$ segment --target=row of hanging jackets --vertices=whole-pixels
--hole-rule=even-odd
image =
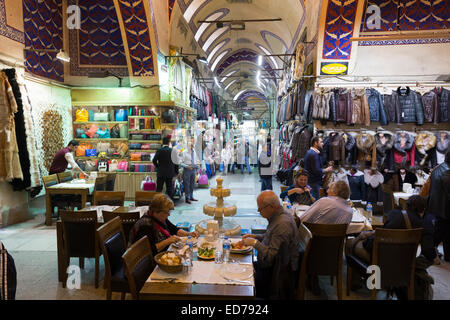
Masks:
[[[370,162],[372,167],[386,168],[390,170],[394,170],[396,166],[425,167],[432,168],[445,161],[445,153],[449,150],[450,140],[450,133],[446,131],[431,132],[429,131],[423,131],[416,133],[404,131],[399,131],[395,133],[383,130],[379,130],[374,134],[368,133],[342,132],[334,131],[323,136],[323,150],[321,153],[324,163],[331,161],[343,165],[352,165],[360,161]]]
[[[40,179],[32,116],[31,103],[25,86],[22,78],[18,78],[15,69],[5,69],[0,72],[0,80],[1,84],[0,93],[0,179],[5,180],[10,182],[14,191],[29,190],[32,197],[36,196],[42,188]]]
[[[290,92],[280,101],[278,102],[277,119],[277,123],[282,123],[285,121],[293,120],[297,118],[299,119],[303,117],[306,112],[306,107],[313,94],[313,90],[307,91],[306,87],[306,83],[303,81],[298,81],[294,86]]]
[[[295,56],[292,57],[288,66],[287,71],[283,73],[282,78],[279,84],[278,89],[278,97],[280,98],[285,95],[290,87],[296,82],[300,80],[304,72],[304,66],[306,55],[306,49],[304,43],[299,43],[297,46]]]
[[[280,126],[279,131],[279,139],[280,143],[279,147],[278,154],[281,160],[280,163],[280,168],[285,169],[289,167],[294,163],[301,159],[303,159],[307,151],[310,147],[310,142],[312,137],[312,133],[311,126],[303,123],[299,121],[290,121]]]
[[[438,123],[450,121],[449,91],[443,87],[438,87],[422,95],[408,87],[400,87],[388,94],[382,94],[373,88],[362,89],[350,88],[322,88],[315,91],[312,98],[308,102],[307,113],[306,117],[307,121],[320,120],[324,123],[330,121],[335,124],[342,123],[348,125],[363,125],[368,126],[372,122],[379,122],[382,126],[391,123],[416,123],[419,125],[426,123]]]

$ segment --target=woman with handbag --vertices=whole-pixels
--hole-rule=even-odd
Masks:
[[[76,170],[80,173],[87,177],[88,176],[78,165],[74,160],[73,156],[73,152],[75,152],[79,145],[79,141],[73,140],[69,142],[67,147],[60,150],[56,153],[49,171],[50,175],[64,172],[67,168],[70,163],[72,170]]]

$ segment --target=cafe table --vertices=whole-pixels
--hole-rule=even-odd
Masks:
[[[46,213],[45,224],[49,226],[52,224],[52,217],[51,196],[59,194],[72,195],[74,196],[79,195],[81,196],[81,206],[84,207],[86,203],[87,196],[93,193],[95,187],[95,183],[89,183],[84,180],[80,179],[76,179],[69,182],[60,183],[46,188]]]
[[[139,212],[141,218],[148,210],[148,206],[134,207],[128,206],[113,206],[103,205],[101,206],[93,206],[79,210],[79,212],[88,211],[97,211],[98,225],[100,226],[104,223],[102,213],[102,211],[112,211],[117,213],[130,212]],[[61,220],[56,221],[57,241],[57,250],[58,272],[58,280],[61,282],[64,278],[64,252],[63,237],[62,224]]]
[[[172,299],[181,300],[203,300],[208,299],[219,300],[223,299],[230,300],[241,300],[254,299],[254,275],[249,277],[249,283],[228,282],[223,279],[219,279],[223,268],[235,267],[239,267],[239,263],[244,268],[253,270],[253,249],[246,254],[230,253],[230,263],[215,264],[214,259],[202,261],[197,256],[196,247],[194,247],[194,256],[192,268],[188,275],[185,270],[179,274],[171,274],[161,271],[157,266],[139,293],[141,299],[164,300]],[[171,282],[170,280],[157,280],[164,279],[161,275],[178,279]],[[239,241],[235,237],[232,241]],[[201,237],[198,245],[201,245]]]
[[[393,193],[395,204],[398,205],[399,205],[399,199],[403,199],[407,200],[413,195],[414,195],[413,193],[399,192],[395,192]]]

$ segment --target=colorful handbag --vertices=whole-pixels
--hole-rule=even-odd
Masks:
[[[95,149],[86,149],[85,152],[85,156],[88,157],[96,157],[97,155],[97,150]]]
[[[100,159],[102,160],[99,160],[97,166],[97,170],[100,172],[104,172],[108,171],[108,160],[104,159]]]
[[[132,134],[131,136],[131,140],[144,140],[144,135],[142,134]]]
[[[88,137],[93,138],[96,134],[99,129],[95,124],[92,124],[89,128],[85,133]]]
[[[133,161],[141,161],[141,153],[130,153],[130,160]]]
[[[120,138],[127,138],[128,140],[128,126],[124,125],[120,125]]]
[[[89,120],[89,115],[87,110],[83,108],[81,109],[76,110],[76,122],[88,122]]]
[[[107,153],[107,157],[113,157],[116,152],[116,149],[114,148],[108,148],[106,152]]]
[[[88,110],[88,115],[89,121],[94,121],[94,111],[92,110]]]
[[[150,144],[151,149],[155,149],[156,150],[161,148],[161,144],[157,144],[154,143]]]
[[[110,143],[108,142],[101,142],[97,143],[97,144],[96,148],[99,153],[102,153],[105,152],[105,154],[110,147]]]
[[[86,162],[86,171],[90,172],[92,171],[96,171],[97,169],[97,163],[98,162],[89,160],[87,161]]]
[[[208,178],[206,174],[205,170],[203,170],[199,177],[198,182],[199,186],[201,185],[206,186],[204,185],[209,185]]]
[[[111,138],[110,131],[109,132],[108,128],[102,128],[104,129],[100,129],[96,132],[99,138],[102,139],[107,139]]]
[[[128,117],[127,115],[127,111],[124,109],[117,109],[115,115],[115,121],[127,121]]]
[[[151,129],[160,130],[161,128],[160,122],[159,118],[155,118],[154,121],[154,128]]]
[[[111,172],[116,171],[118,168],[118,161],[114,159],[115,160],[111,160],[109,164],[108,171]]]
[[[156,184],[152,179],[151,177],[147,176],[141,183],[141,190],[146,191],[156,191]]]
[[[123,142],[122,144],[121,142],[118,148],[118,152],[119,152],[121,156],[125,156],[125,155],[128,151],[128,144]]]
[[[101,158],[106,158],[107,157],[107,153],[105,152],[99,152],[98,157]]]
[[[76,131],[76,137],[79,138],[83,138],[83,135],[85,135],[85,130],[81,128],[77,128]]]
[[[148,150],[152,148],[151,147],[150,144],[142,144],[140,148],[140,149],[144,150]]]
[[[161,140],[161,134],[149,134],[149,140],[159,140],[157,141]]]
[[[141,161],[151,161],[151,155],[147,153],[142,153],[141,156]]]
[[[111,128],[110,133],[111,138],[121,138],[120,134],[120,130],[119,125],[116,125]]]
[[[130,149],[136,150],[140,150],[141,148],[141,144],[139,143],[130,143]]]
[[[79,157],[84,157],[86,152],[86,149],[92,149],[91,145],[82,143],[82,144],[79,145],[76,150],[75,155]]]
[[[117,170],[119,170],[125,172],[129,171],[128,170],[128,161],[121,161],[118,163]]]

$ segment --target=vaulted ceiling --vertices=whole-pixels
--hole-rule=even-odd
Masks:
[[[275,70],[283,67],[283,57],[267,56],[288,53],[292,53],[301,32],[305,18],[305,7],[304,0],[284,0],[281,7],[279,1],[265,0],[177,0],[182,14],[191,29],[200,48],[205,52],[211,70],[218,79],[222,87],[237,101],[259,101],[259,104],[265,105],[268,94],[276,88],[277,78],[281,75],[281,71]],[[244,21],[246,30],[231,30],[230,21]],[[261,20],[264,19],[271,19],[280,21],[257,21],[251,22],[246,20]],[[223,27],[217,25],[217,21],[223,21]],[[259,55],[263,55],[263,61],[259,60]],[[202,21],[215,21],[213,24]]]

